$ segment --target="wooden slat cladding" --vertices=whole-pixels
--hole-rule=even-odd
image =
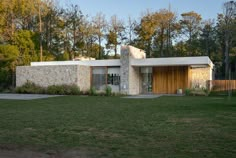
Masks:
[[[175,94],[177,93],[177,89],[182,89],[183,91],[190,86],[189,77],[190,77],[189,68],[186,66],[180,66],[178,67],[154,67],[153,70],[153,93],[166,94]]]
[[[223,91],[232,90],[230,89],[235,90],[236,88],[236,80],[210,80],[212,81],[208,81],[208,89],[211,89],[213,91]]]

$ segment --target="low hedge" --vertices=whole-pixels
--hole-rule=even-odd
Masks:
[[[65,84],[61,85],[54,85],[47,87],[47,93],[50,94],[66,95],[78,95],[80,94],[80,90],[78,86],[76,85],[68,85]]]
[[[23,85],[21,86],[16,88],[15,92],[17,93],[32,94],[42,94],[46,93],[46,89],[32,82],[28,81]]]
[[[62,84],[64,85],[54,85],[46,87],[45,88],[38,85],[32,82],[28,81],[23,85],[21,86],[16,88],[15,92],[17,93],[34,94],[49,94],[66,95],[78,95],[80,94],[80,90],[78,86],[74,84],[70,85]]]
[[[65,84],[59,85],[53,85],[46,87],[42,87],[32,82],[28,81],[23,85],[21,86],[16,88],[15,91],[16,93],[31,94],[43,94],[62,95],[78,95],[82,94],[82,95],[101,96],[124,96],[125,94],[120,93],[116,93],[112,92],[112,88],[110,86],[106,86],[103,92],[98,92],[95,87],[91,87],[89,91],[83,91],[83,93],[80,92],[80,88],[76,85],[75,84],[69,85]]]
[[[191,89],[185,89],[185,95],[188,96],[208,96],[209,93],[207,89],[203,88],[195,88]]]

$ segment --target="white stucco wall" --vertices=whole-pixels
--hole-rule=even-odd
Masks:
[[[131,66],[131,60],[134,59],[142,59],[146,58],[146,53],[142,50],[131,46],[127,46],[127,48],[129,52],[129,71],[128,75],[129,81],[128,85],[129,89],[129,94],[132,95],[140,94],[142,90],[140,86],[140,83],[142,79],[141,76],[140,69],[139,67],[135,67]]]

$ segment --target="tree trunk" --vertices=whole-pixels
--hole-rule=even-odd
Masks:
[[[16,78],[15,71],[16,73],[15,68],[15,63],[13,63],[12,68],[12,87],[15,87],[16,86],[15,82]]]
[[[193,52],[192,54],[192,47],[191,49],[192,41],[192,30],[193,29],[189,28],[189,35],[188,48],[188,53],[187,51],[188,55],[188,56],[192,56]]]
[[[164,29],[162,29],[161,32],[161,38],[160,43],[161,41],[160,46],[160,47],[161,57],[165,56],[164,55],[163,49],[164,39]]]
[[[147,53],[148,51],[148,56],[146,56],[150,58],[152,54],[151,53],[151,42],[149,40],[148,45],[148,49]]]
[[[40,8],[38,8],[39,20],[39,27],[40,41],[40,60],[42,63],[43,59],[43,53],[42,38],[42,23],[41,14],[41,10],[40,6],[41,8],[40,3],[38,7]]]
[[[115,44],[115,49],[114,47],[115,55],[115,59],[117,56],[117,44]]]
[[[102,57],[101,46],[101,36],[98,36],[99,46],[99,59],[103,58]]]
[[[228,35],[226,35],[225,48],[225,79],[228,79],[229,75],[229,40]]]
[[[73,48],[71,52],[71,60],[74,60],[75,56],[74,58],[75,54],[75,52],[76,48],[75,50],[76,38],[76,25],[77,24],[73,23]]]
[[[11,11],[11,38],[10,38],[11,40],[14,34],[14,30],[15,30],[14,24],[13,11]]]

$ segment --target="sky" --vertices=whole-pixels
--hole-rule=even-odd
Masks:
[[[217,13],[222,13],[222,4],[228,0],[56,0],[59,1],[60,6],[65,7],[71,4],[77,4],[80,8],[83,14],[87,15],[90,17],[95,16],[97,12],[102,12],[108,20],[112,15],[117,15],[119,19],[127,20],[129,16],[134,19],[138,20],[141,16],[141,14],[148,10],[153,11],[157,11],[160,9],[168,9],[170,3],[171,7],[171,10],[177,13],[179,17],[181,13],[192,11],[194,11],[202,15],[203,20],[213,19],[217,19]]]

